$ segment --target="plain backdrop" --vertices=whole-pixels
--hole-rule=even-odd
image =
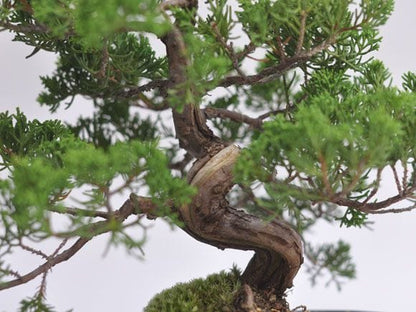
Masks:
[[[156,293],[179,282],[183,282],[212,273],[231,268],[234,263],[244,269],[252,253],[229,250],[223,251],[198,242],[178,229],[172,231],[163,221],[155,221],[149,232],[149,239],[144,248],[146,254],[144,262],[130,256],[122,249],[112,249],[108,256],[102,257],[108,238],[104,236],[94,239],[69,261],[53,268],[47,282],[47,300],[61,312],[72,308],[77,312],[141,311],[151,297]],[[342,238],[352,244],[352,252],[358,271],[357,279],[344,285],[341,293],[333,287],[325,288],[324,283],[312,288],[303,269],[296,278],[294,289],[289,292],[289,298],[292,308],[301,304],[313,309],[349,309],[390,312],[414,310],[416,267],[416,212],[392,215],[370,216],[374,223],[372,231],[365,229],[347,229],[323,224],[310,235],[315,242],[328,242]],[[50,115],[47,109],[36,104],[36,97],[42,89],[39,76],[51,73],[54,68],[55,56],[50,53],[39,53],[28,59],[24,59],[33,49],[11,41],[12,36],[3,31],[0,35],[0,110],[14,111],[17,106],[31,118],[47,119]],[[397,0],[395,12],[382,31],[384,39],[377,57],[383,60],[393,73],[396,84],[400,84],[400,75],[409,70],[416,71],[416,45],[414,37],[416,26],[416,3],[412,0]],[[19,301],[26,296],[33,295],[40,283],[39,278],[28,284],[0,292],[0,311],[16,311]],[[69,110],[61,110],[52,118],[62,118],[73,122],[80,113],[88,114],[92,108],[87,101],[79,98]],[[25,255],[19,253],[12,256],[13,265],[19,267],[21,273],[27,272],[37,264]],[[395,192],[393,183],[387,183],[383,189],[384,197]]]

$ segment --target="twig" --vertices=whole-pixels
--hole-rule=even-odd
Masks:
[[[21,275],[16,271],[8,269],[0,269],[0,273],[1,272],[5,275],[10,275],[15,277],[16,278],[20,279],[21,277]]]
[[[391,168],[393,173],[396,186],[399,194],[402,194],[403,190],[401,186],[397,171],[394,165],[390,165]]]
[[[168,86],[169,81],[165,79],[158,79],[149,82],[141,86],[127,88],[115,94],[116,97],[127,99],[131,99],[131,98],[136,96],[141,93],[153,90],[154,89],[159,89],[162,94],[162,95],[166,93],[166,90]]]
[[[0,290],[8,289],[28,282],[40,275],[43,274],[49,270],[54,266],[69,259],[74,255],[88,242],[95,236],[109,231],[108,227],[102,225],[107,225],[107,221],[100,221],[87,226],[94,235],[90,237],[81,237],[70,247],[64,251],[58,254],[53,254],[45,263],[41,265],[37,268],[30,272],[13,280],[6,282],[0,283]],[[119,222],[123,222],[127,217],[134,213],[136,209],[134,205],[130,199],[129,199],[114,213],[115,217],[115,221]],[[62,243],[55,252],[59,251],[63,247]]]
[[[106,77],[106,72],[109,60],[109,55],[107,41],[105,41],[103,46],[101,60],[100,69],[97,74],[98,77],[102,79]]]
[[[191,154],[187,153],[183,156],[185,157],[180,161],[173,163],[169,164],[169,168],[171,169],[181,171],[179,172],[183,173],[184,168],[191,162],[193,158]]]
[[[378,191],[381,179],[382,168],[381,170],[380,167],[377,171],[377,175],[375,183],[377,184],[375,186],[370,193],[365,199],[363,203],[366,204],[371,198],[375,196],[375,195]]]
[[[63,209],[49,208],[48,210],[52,212],[64,214],[67,214],[75,216],[97,217],[101,217],[102,218],[107,219],[110,217],[107,212],[98,211],[92,210],[88,210],[76,208],[71,208],[67,207]]]
[[[48,27],[44,25],[34,24],[23,25],[19,24],[20,25],[13,24],[7,21],[1,20],[0,21],[0,27],[2,27],[5,29],[11,30],[17,33],[29,33],[27,34],[34,33],[45,33],[49,32],[49,28]]]
[[[304,42],[304,38],[306,29],[306,19],[307,15],[305,11],[302,11],[301,14],[301,23],[299,33],[299,37],[297,43],[296,51],[295,54],[299,54],[300,53]]]
[[[213,22],[212,26],[215,36],[220,44],[221,44],[231,60],[234,68],[240,76],[246,77],[244,73],[241,69],[239,65],[239,59],[235,53],[232,44],[228,45],[222,36],[218,29],[217,25]]]
[[[406,199],[416,190],[416,186],[412,187],[402,194],[398,194],[382,201],[378,202],[369,203],[365,203],[345,198],[340,198],[334,201],[333,202],[339,205],[354,208],[363,212],[370,213],[377,210],[380,210],[389,206],[396,203]]]
[[[24,250],[28,251],[33,254],[37,255],[45,259],[48,259],[48,256],[41,251],[39,250],[37,250],[22,243],[22,242],[20,239],[18,246],[22,248]]]
[[[60,254],[44,263],[34,270],[29,273],[18,278],[4,283],[0,284],[0,290],[8,289],[19,285],[24,284],[32,280],[52,267],[57,264],[67,260],[80,250],[91,238],[83,238],[78,239],[72,246]]]
[[[259,129],[261,128],[262,123],[262,119],[250,117],[244,114],[233,111],[230,111],[226,109],[220,108],[206,107],[208,108],[203,109],[202,111],[205,115],[207,119],[217,118],[221,118],[224,119],[224,118],[232,120],[236,122],[244,123],[248,124],[254,128]]]
[[[396,208],[380,210],[372,211],[368,211],[368,213],[373,214],[382,214],[393,213],[397,213],[408,212],[416,209],[416,203],[415,205],[403,208]]]

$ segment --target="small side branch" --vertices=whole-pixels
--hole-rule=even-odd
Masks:
[[[296,106],[291,105],[286,108],[278,110],[271,111],[254,118],[239,112],[232,111],[222,108],[208,107],[201,110],[207,119],[219,118],[224,119],[229,119],[236,122],[248,124],[250,126],[255,129],[261,129],[263,124],[264,120],[272,116],[280,114],[284,114],[290,112]]]
[[[0,290],[8,289],[28,282],[34,279],[38,276],[47,273],[51,268],[60,263],[66,261],[76,254],[79,250],[87,244],[93,237],[111,231],[107,225],[108,221],[101,221],[88,225],[86,228],[92,236],[78,238],[74,244],[63,252],[58,253],[67,241],[66,239],[61,243],[51,256],[47,257],[47,261],[32,271],[24,275],[20,275],[14,271],[9,270],[8,274],[16,277],[15,279],[0,284]],[[156,206],[152,203],[150,198],[148,198],[132,195],[118,210],[114,212],[112,220],[121,223],[131,215],[136,214],[149,214],[156,209]],[[45,256],[42,252],[41,256]],[[28,251],[33,251],[33,248]]]

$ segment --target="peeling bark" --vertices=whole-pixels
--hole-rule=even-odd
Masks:
[[[173,107],[172,112],[176,134],[180,147],[184,149],[195,158],[200,159],[207,155],[213,155],[225,146],[218,137],[216,137],[206,124],[205,118],[196,103],[185,103],[179,108]],[[189,64],[186,54],[185,46],[179,29],[173,26],[173,30],[166,35],[162,40],[166,46],[167,55],[169,62],[169,88],[172,93],[171,96],[174,97],[174,101],[188,101],[192,94],[192,88],[189,88],[186,70]]]
[[[238,146],[232,145],[222,150],[209,160],[196,174],[190,183],[198,188],[198,193],[194,198],[190,205],[179,208],[188,232],[197,239],[222,249],[227,248],[232,248],[244,250],[254,250],[255,254],[251,260],[242,276],[243,282],[258,289],[272,291],[279,295],[283,294],[286,289],[292,286],[293,280],[303,261],[302,252],[301,237],[286,222],[279,220],[267,221],[229,206],[225,197],[233,185],[232,176],[233,166],[240,152]]]
[[[227,248],[233,248],[243,250],[254,250],[255,254],[242,276],[243,282],[254,288],[271,292],[281,296],[287,288],[291,287],[293,280],[303,261],[301,238],[288,224],[281,220],[265,221],[260,218],[237,209],[231,207],[226,199],[227,194],[233,185],[232,169],[241,150],[235,145],[228,146],[212,133],[206,124],[204,117],[197,104],[189,100],[192,96],[192,85],[188,80],[187,73],[188,61],[184,42],[180,30],[174,25],[172,30],[163,38],[166,48],[169,65],[169,94],[176,100],[185,101],[180,111],[174,108],[172,111],[176,135],[179,140],[180,146],[197,159],[187,176],[190,184],[198,188],[198,192],[190,204],[179,208],[180,216],[185,225],[184,230],[197,239],[222,249]]]

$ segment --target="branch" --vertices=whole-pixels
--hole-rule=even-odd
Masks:
[[[0,20],[0,27],[5,28],[0,30],[9,30],[13,31],[17,33],[31,34],[36,33],[45,33],[49,32],[49,28],[47,26],[39,24],[29,24],[25,25],[17,24],[17,25],[4,20]]]
[[[149,82],[141,86],[127,88],[124,90],[117,93],[116,96],[120,98],[129,99],[135,96],[137,96],[137,94],[153,90],[154,89],[159,89],[162,95],[166,95],[166,90],[168,86],[169,81],[165,79],[158,79]]]
[[[69,259],[73,256],[88,242],[95,236],[110,231],[107,225],[109,221],[101,221],[88,225],[89,233],[95,234],[90,237],[81,237],[70,247],[64,251],[58,254],[54,254],[43,264],[34,270],[13,280],[6,282],[0,284],[0,291],[6,289],[14,287],[29,282],[38,276],[47,272],[54,266]],[[133,214],[145,213],[149,213],[155,209],[155,205],[151,203],[150,199],[134,195],[124,202],[124,204],[113,215],[113,220],[117,222],[121,223],[128,217]],[[62,243],[57,251],[63,246]]]
[[[262,125],[262,119],[258,118],[253,118],[241,113],[236,112],[225,109],[219,108],[208,107],[202,110],[202,111],[207,119],[217,118],[228,119],[229,119],[236,122],[249,124],[251,126],[256,129],[260,129]]]
[[[374,214],[379,214],[396,213],[409,212],[416,209],[416,204],[413,205],[408,207],[402,208],[384,209],[382,210],[370,211],[367,213]]]
[[[54,257],[47,261],[36,269],[27,274],[13,280],[6,282],[0,284],[0,291],[6,289],[14,287],[19,285],[24,284],[32,280],[38,276],[46,272],[51,268],[57,264],[66,261],[79,251],[91,238],[79,238],[72,246],[63,252]]]
[[[169,89],[167,101],[174,103],[181,103],[181,112],[174,107],[172,112],[176,135],[179,140],[179,145],[195,158],[201,159],[207,156],[211,156],[215,154],[225,146],[221,139],[214,135],[207,125],[199,107],[194,101],[193,92],[193,83],[189,79],[187,72],[187,68],[190,62],[188,60],[184,41],[180,29],[173,24],[171,32],[170,30],[162,40],[166,47],[169,69]]]
[[[403,200],[406,200],[416,190],[416,186],[413,187],[402,193],[379,202],[374,202],[372,203],[355,201],[347,198],[343,198],[335,200],[334,203],[343,206],[354,208],[363,212],[370,213],[374,213],[374,211],[382,209],[390,206]]]
[[[52,212],[63,214],[67,214],[75,216],[96,217],[104,218],[105,219],[109,219],[110,215],[106,212],[98,211],[94,210],[90,210],[75,208],[74,208],[67,207],[63,209],[61,208],[49,208],[48,210]]]
[[[206,118],[209,119],[216,118],[229,119],[233,121],[241,123],[245,123],[249,125],[255,129],[261,129],[264,119],[274,115],[287,113],[294,109],[296,105],[290,105],[285,108],[268,112],[259,116],[255,118],[245,115],[245,114],[221,108],[209,107],[202,109],[202,111]]]
[[[312,58],[312,57],[326,49],[335,42],[335,38],[331,37],[326,40],[317,46],[307,51],[303,51],[298,53],[293,56],[282,61],[277,65],[265,68],[257,74],[246,76],[245,77],[239,76],[231,76],[227,77],[220,82],[218,86],[227,87],[234,85],[245,85],[262,84],[273,81],[281,76],[289,70],[299,66]]]

